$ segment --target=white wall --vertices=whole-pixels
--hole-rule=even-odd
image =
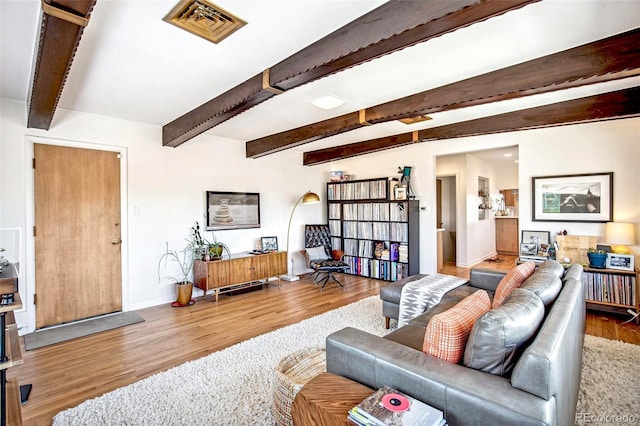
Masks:
[[[478,176],[489,179],[489,194],[493,199],[498,192],[496,185],[495,170],[494,166],[476,157],[472,154],[466,154],[467,175],[466,190],[465,194],[468,200],[466,215],[467,233],[466,237],[467,257],[465,262],[457,262],[460,267],[468,267],[484,260],[487,258],[496,254],[495,245],[495,221],[492,211],[485,211],[484,219],[479,218]]]
[[[513,165],[497,167],[495,171],[496,175],[496,186],[498,190],[511,189],[518,188],[519,182],[519,171],[518,166],[515,162]]]
[[[261,210],[261,229],[216,231],[217,238],[228,245],[233,253],[252,250],[261,236],[277,236],[280,248],[286,248],[287,225],[293,205],[302,194],[309,190],[321,194],[323,203],[297,207],[291,229],[291,251],[296,258],[296,271],[303,269],[304,264],[299,252],[303,245],[303,227],[305,223],[323,223],[326,217],[324,200],[325,184],[328,177],[327,167],[303,167],[300,152],[289,151],[257,159],[246,159],[244,142],[202,135],[176,149],[161,146],[161,127],[87,114],[58,110],[50,131],[25,128],[27,107],[21,102],[1,100],[0,131],[0,228],[30,229],[33,224],[33,174],[30,166],[34,142],[60,144],[121,151],[123,155],[123,310],[133,310],[175,300],[175,289],[169,279],[158,280],[158,262],[167,241],[172,248],[182,249],[194,221],[204,222],[205,204],[205,190],[260,192]],[[34,289],[33,238],[23,231],[22,248],[26,262],[20,278],[20,294],[27,308],[17,315],[21,326],[28,322],[32,332],[35,317],[32,302]]]
[[[605,223],[549,222],[532,222],[531,178],[535,176],[560,175],[606,172],[614,172],[614,221],[631,222],[636,224],[636,239],[635,254],[639,253],[638,249],[640,214],[640,118],[562,127],[554,129],[541,129],[528,132],[531,136],[520,144],[519,211],[521,229],[550,231],[552,235],[566,229],[570,235],[590,235],[598,237],[598,242],[604,242]]]

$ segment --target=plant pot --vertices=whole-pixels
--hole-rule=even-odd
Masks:
[[[174,306],[186,306],[191,304],[192,299],[193,283],[189,282],[186,283],[182,282],[176,284],[177,292],[177,299]]]
[[[587,255],[589,259],[589,266],[592,268],[605,268],[606,264],[607,256],[607,254],[592,253],[587,253]]]
[[[223,252],[223,248],[221,245],[217,245],[211,244],[213,245],[209,245],[209,255],[211,260],[217,260],[221,258],[222,258]]]

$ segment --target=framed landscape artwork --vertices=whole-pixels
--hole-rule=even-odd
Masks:
[[[213,231],[231,229],[256,228],[260,228],[260,198],[258,193],[224,192],[206,191],[206,202],[207,230]]]
[[[532,191],[533,221],[580,222],[607,222],[613,220],[613,172],[604,173],[532,177]]]

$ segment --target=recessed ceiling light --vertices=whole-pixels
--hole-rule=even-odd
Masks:
[[[333,95],[328,95],[323,97],[316,99],[310,102],[315,106],[322,109],[329,110],[336,108],[345,104],[346,101],[337,97]]]

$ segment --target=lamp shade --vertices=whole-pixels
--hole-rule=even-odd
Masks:
[[[633,245],[635,242],[634,223],[608,222],[606,225],[606,242],[611,244],[622,245]]]
[[[303,195],[302,202],[304,204],[310,204],[317,203],[320,201],[320,197],[316,194],[310,191]]]

